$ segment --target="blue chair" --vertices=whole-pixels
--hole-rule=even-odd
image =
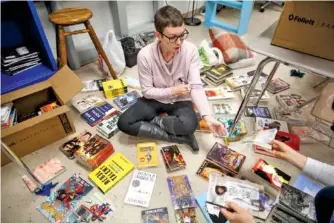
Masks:
[[[216,1],[212,0],[210,1],[206,1],[205,18],[205,26],[207,27],[211,27],[213,26],[221,28],[231,32],[233,32],[239,35],[242,35],[246,33],[248,29],[249,20],[252,12],[253,2],[248,0],[242,1],[235,1],[237,0],[229,1]],[[241,11],[240,13],[239,24],[237,27],[233,25],[219,21],[215,20],[216,14],[216,9],[218,4],[237,9]]]

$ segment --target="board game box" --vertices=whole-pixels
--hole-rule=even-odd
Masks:
[[[180,151],[177,146],[178,145],[172,145],[170,146],[162,147],[160,151],[161,151],[162,156],[167,170],[167,172],[172,172],[183,169],[186,167],[186,164],[182,155]]]
[[[120,110],[125,110],[132,106],[133,105],[137,102],[137,98],[141,97],[140,96],[136,91],[132,91],[128,93],[127,94],[116,97],[113,101],[117,106]]]
[[[158,166],[158,157],[157,146],[156,142],[146,142],[144,143],[137,143],[137,159],[138,167],[139,169],[143,168],[156,167]]]
[[[268,88],[268,91],[274,94],[281,92],[290,88],[290,84],[289,84],[281,79],[279,78],[275,79],[273,79],[269,84],[267,90]]]
[[[288,127],[287,122],[279,120],[272,119],[266,118],[256,117],[255,130],[255,131],[259,131],[265,129],[270,129],[275,128],[280,131],[289,132],[289,131]]]
[[[196,207],[196,204],[194,196],[188,177],[185,175],[179,175],[181,176],[176,176],[168,177],[167,180],[168,186],[170,193],[172,204],[175,210],[190,208]]]
[[[85,130],[78,136],[77,136],[61,145],[60,148],[61,151],[70,159],[74,159],[75,157],[74,155],[75,151],[76,151],[81,148],[89,141],[93,134]]]
[[[169,223],[168,211],[167,207],[162,207],[164,208],[158,208],[146,210],[143,210],[141,213],[141,223]]]
[[[270,111],[268,107],[264,107],[250,106],[246,106],[245,115],[245,116],[250,117],[257,117],[268,118],[272,118]]]
[[[234,175],[232,174],[221,167],[215,163],[210,161],[210,160],[205,159],[197,171],[197,173],[196,174],[202,178],[207,181],[209,180],[209,177],[211,173],[217,173],[221,175],[225,175],[232,176]]]

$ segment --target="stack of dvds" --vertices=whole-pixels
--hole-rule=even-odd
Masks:
[[[2,71],[8,75],[12,76],[17,74],[21,72],[41,64],[41,60],[38,55],[40,53],[32,49],[28,49],[28,48],[24,46],[13,49],[2,49],[2,53],[1,62]]]
[[[11,126],[12,126],[17,123],[17,114],[16,109],[13,105],[13,103],[8,103],[6,104],[1,106],[1,129],[7,128]]]
[[[128,91],[127,84],[125,80],[123,79],[118,79],[114,80],[110,80],[102,83],[104,92],[105,93],[105,97],[108,99],[120,96],[121,95],[126,94]]]

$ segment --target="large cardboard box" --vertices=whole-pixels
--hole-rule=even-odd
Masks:
[[[12,101],[17,110],[17,115],[35,111],[36,107],[42,103],[52,100],[57,100],[60,106],[51,111],[16,124],[8,128],[1,130],[1,135],[2,141],[8,145],[12,149],[14,153],[20,157],[24,156],[64,137],[75,132],[75,128],[69,114],[70,109],[65,104],[79,91],[83,88],[83,86],[80,80],[72,70],[65,66],[47,80],[1,96],[1,105]],[[10,159],[2,152],[1,161],[2,166],[10,162]]]
[[[272,44],[275,45],[309,54],[334,61],[334,2],[316,1],[287,1],[285,5],[272,40]]]

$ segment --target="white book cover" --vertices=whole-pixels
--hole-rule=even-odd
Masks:
[[[212,105],[213,111],[215,115],[236,115],[239,108],[239,106],[235,103],[216,103]]]
[[[124,202],[127,204],[136,205],[134,206],[148,207],[151,199],[156,178],[156,174],[143,171],[135,170],[134,171],[132,177]]]
[[[205,93],[209,101],[210,100],[216,100],[227,99],[231,99],[235,98],[235,96],[233,92],[230,87],[226,86],[222,86],[224,87],[209,88],[205,88]]]
[[[100,103],[105,102],[103,99],[97,96],[93,95],[89,95],[79,98],[77,98],[72,101],[72,105],[81,113],[82,113],[95,106]]]
[[[137,78],[124,76],[123,78],[124,78],[126,82],[129,87],[134,88],[139,90],[141,89],[139,79]]]
[[[256,145],[260,146],[265,149],[270,150],[272,150],[272,146],[268,143],[275,139],[275,137],[277,133],[277,129],[275,128],[271,129],[262,130],[258,132],[257,133],[253,142],[254,145]]]
[[[98,82],[95,80],[90,80],[86,81],[82,81],[82,84],[84,85],[84,89],[83,87],[82,92],[92,92],[99,91],[99,89]]]
[[[276,128],[277,130],[289,133],[288,125],[286,121],[277,120],[273,119],[265,118],[256,117],[255,130],[255,131],[259,131],[265,129],[269,129]]]

